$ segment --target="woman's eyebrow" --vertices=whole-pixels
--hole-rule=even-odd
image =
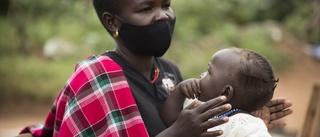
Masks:
[[[150,0],[147,1],[137,2],[134,4],[137,6],[153,5],[152,4],[154,3]]]

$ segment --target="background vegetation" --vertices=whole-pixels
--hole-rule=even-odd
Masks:
[[[0,101],[13,100],[14,96],[20,99],[33,100],[51,103],[64,85],[71,74],[76,63],[90,55],[102,53],[115,47],[113,41],[101,25],[95,13],[90,0],[47,0],[43,1],[27,0],[1,0],[0,5],[0,31],[2,35],[0,39],[0,88]],[[301,41],[301,43],[314,44],[320,43],[320,37],[319,21],[313,21],[318,18],[320,12],[316,11],[317,0],[267,0],[230,0],[226,1],[216,0],[172,0],[172,6],[177,18],[174,39],[170,48],[165,57],[176,63],[180,68],[184,78],[198,77],[200,73],[206,69],[207,62],[214,52],[222,48],[233,46],[251,49],[259,52],[269,59],[277,71],[283,71],[294,62],[289,55],[280,48],[284,38],[289,38]],[[70,55],[55,59],[48,59],[43,54],[43,47],[50,39],[60,38],[76,45],[76,52]]]

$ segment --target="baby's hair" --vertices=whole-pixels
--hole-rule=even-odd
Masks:
[[[275,78],[273,69],[270,63],[265,57],[258,53],[251,50],[245,49],[235,48],[231,48],[235,53],[241,55],[240,63],[235,66],[236,68],[236,76],[235,85],[240,86],[236,89],[241,89],[244,90],[239,92],[243,94],[239,94],[238,98],[241,100],[238,105],[243,107],[244,110],[251,112],[259,109],[266,105],[268,101],[270,101],[273,96],[277,81],[278,82]]]

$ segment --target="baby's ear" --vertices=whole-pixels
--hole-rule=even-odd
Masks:
[[[227,99],[226,102],[230,101],[233,97],[234,93],[234,90],[232,86],[230,85],[226,85],[223,89],[221,93],[220,92],[220,96],[226,96]]]

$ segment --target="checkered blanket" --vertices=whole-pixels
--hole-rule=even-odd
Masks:
[[[76,67],[75,71],[67,83],[58,96],[49,114],[48,115],[44,125],[31,125],[22,130],[21,133],[31,133],[35,136],[60,136],[64,137],[75,136],[95,136],[118,137],[146,137],[148,134],[139,112],[135,101],[121,67],[107,56],[93,56],[84,61],[78,63]]]

